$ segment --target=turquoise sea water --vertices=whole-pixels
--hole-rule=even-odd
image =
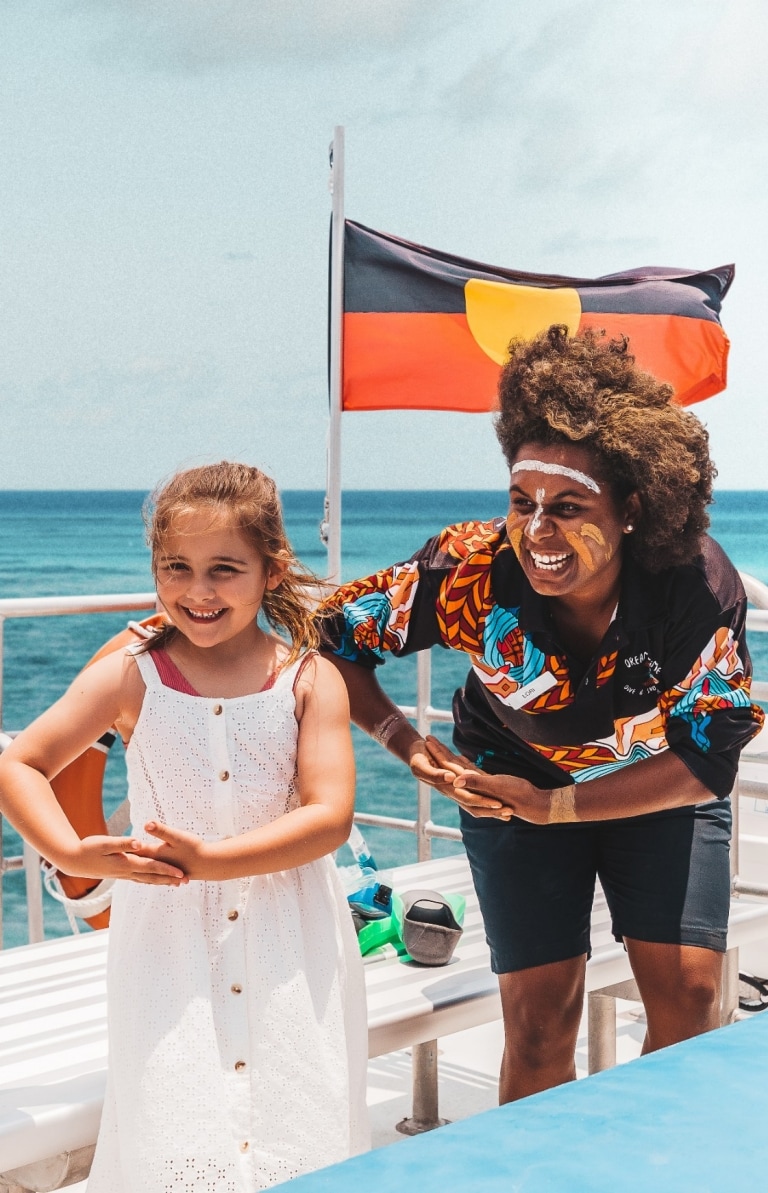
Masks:
[[[0,492],[0,597],[150,592],[152,585],[141,517],[144,492]],[[439,491],[362,491],[345,493],[343,508],[343,578],[359,577],[411,554],[426,538],[453,522],[497,516],[505,511],[506,495],[501,492]],[[3,725],[6,730],[19,729],[58,697],[78,671],[103,642],[125,626],[127,614],[9,620],[5,622]],[[768,583],[768,491],[718,493],[712,512],[712,532],[740,569]],[[415,816],[415,785],[407,771],[367,738],[356,732],[359,808],[408,817]],[[322,492],[296,491],[283,494],[288,533],[300,558],[320,575],[326,568],[325,551],[317,534],[323,508]],[[433,650],[433,705],[449,708],[454,689],[463,681],[467,664],[455,653]],[[367,828],[366,835],[382,867],[415,859],[415,844],[412,835]],[[4,879],[4,941],[7,946],[26,939],[22,908],[23,877],[15,872]],[[415,702],[415,659],[404,659],[386,666],[380,676],[393,698],[402,703]],[[124,766],[119,746],[109,756],[105,802],[110,810],[124,795]],[[757,675],[768,679],[768,634],[754,634],[750,644]],[[433,817],[447,824],[456,824],[453,806],[435,795]],[[46,903],[48,933],[68,931],[63,913]],[[18,853],[18,838],[5,826],[4,852]],[[435,854],[450,850],[450,844],[435,842]]]

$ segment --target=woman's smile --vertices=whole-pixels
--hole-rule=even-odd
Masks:
[[[533,589],[549,597],[601,603],[616,594],[621,566],[621,544],[627,528],[627,514],[607,484],[601,477],[590,449],[574,444],[549,445],[530,443],[521,447],[512,463],[510,479],[510,506],[507,522],[508,538]]]
[[[567,553],[559,554],[543,554],[535,551],[529,548],[529,554],[536,568],[545,571],[555,572],[562,570],[568,560],[571,556]]]

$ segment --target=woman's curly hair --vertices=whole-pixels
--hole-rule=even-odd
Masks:
[[[619,501],[636,491],[643,507],[639,523],[625,545],[641,565],[652,572],[691,562],[700,553],[700,540],[710,521],[705,507],[711,502],[715,469],[709,455],[707,432],[697,417],[672,403],[673,389],[636,368],[627,338],[608,340],[603,333],[588,330],[572,338],[564,325],[554,325],[531,341],[513,341],[499,381],[499,412],[495,421],[496,434],[510,468],[523,443],[557,444],[572,443],[589,448]]]

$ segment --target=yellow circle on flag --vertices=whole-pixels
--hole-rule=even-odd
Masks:
[[[565,324],[571,336],[577,332],[581,316],[581,306],[578,291],[572,288],[542,288],[470,278],[464,286],[467,320],[471,333],[482,350],[498,364],[504,364],[508,358],[508,345],[512,339],[531,339],[554,324]]]

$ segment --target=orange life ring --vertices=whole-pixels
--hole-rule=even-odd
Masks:
[[[53,779],[51,785],[58,801],[80,838],[91,835],[106,835],[108,831],[102,801],[103,781],[107,757],[116,735],[110,731],[70,763]],[[88,662],[83,670],[104,656],[145,639],[142,628],[159,627],[167,623],[163,614],[156,614],[137,623],[133,623],[105,643]],[[64,894],[70,899],[77,900],[89,894],[99,885],[99,880],[68,875],[60,870],[56,872]],[[94,928],[108,927],[109,921],[109,908],[93,915],[81,917]]]

